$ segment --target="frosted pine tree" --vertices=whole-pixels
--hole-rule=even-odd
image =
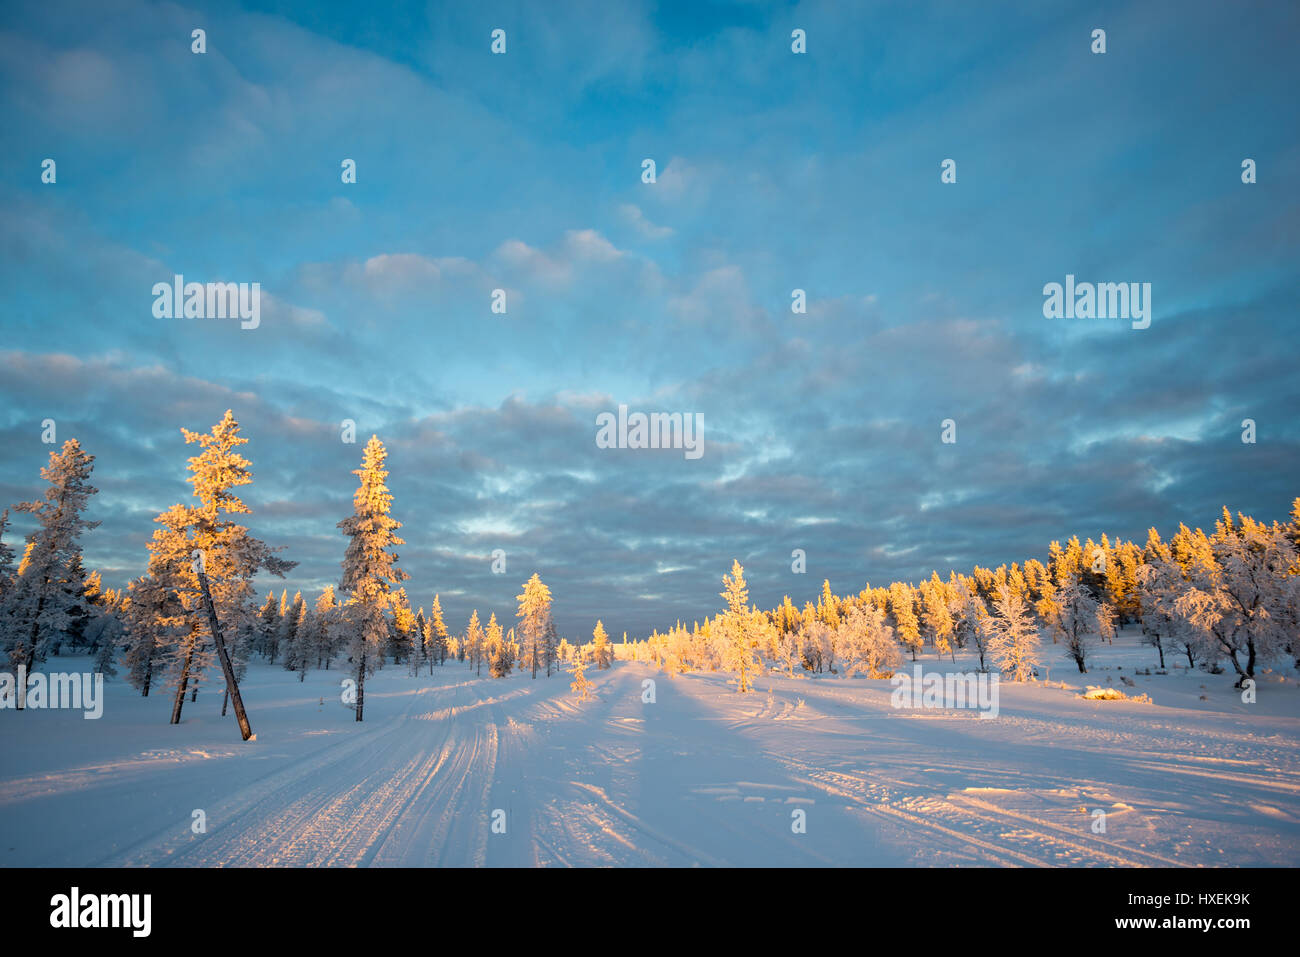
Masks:
[[[558,655],[558,636],[553,619],[548,617],[546,628],[543,635],[542,648],[543,659],[545,663],[548,677],[550,677]]]
[[[215,645],[204,643],[197,581],[191,570],[193,547],[189,534],[190,510],[177,503],[154,520],[160,525],[148,546],[151,554],[149,567],[168,592],[165,608],[171,613],[157,621],[156,636],[168,639],[157,645],[161,674],[169,681],[174,693],[171,723],[179,724],[186,692],[197,690],[199,676],[212,664]]]
[[[504,641],[501,627],[496,618],[495,613],[491,613],[484,639],[484,654],[488,661],[490,674],[494,677],[503,677],[509,674],[513,666],[513,661]]]
[[[915,661],[922,644],[919,621],[915,609],[915,595],[911,586],[905,583],[896,582],[890,585],[890,612],[894,620],[898,635],[911,654],[912,660]]]
[[[428,639],[429,627],[422,607],[416,613],[412,638],[412,647],[409,662],[409,673],[413,676],[419,676],[424,665],[429,643]]]
[[[312,613],[310,634],[312,651],[316,660],[316,667],[328,670],[337,651],[336,645],[339,632],[338,608],[333,585],[326,585],[314,606]]]
[[[1078,578],[1070,577],[1063,582],[1055,597],[1054,617],[1046,623],[1064,642],[1067,654],[1073,659],[1081,673],[1087,673],[1086,661],[1093,644],[1093,636],[1099,629],[1099,606],[1089,591]]]
[[[815,673],[823,672],[832,658],[835,636],[832,630],[820,616],[809,619],[804,619],[796,636],[799,657],[804,668]]]
[[[445,624],[439,597],[436,593],[430,611],[427,655],[430,665],[430,672],[432,676],[432,667],[435,660],[439,666],[444,665],[448,654],[448,631]]]
[[[501,626],[496,622],[494,614],[488,628],[489,665],[491,677],[500,678],[508,676],[513,670],[515,663],[515,658],[513,642],[502,636]]]
[[[585,676],[585,656],[580,649],[574,657],[574,661],[571,671],[574,679],[570,686],[572,691],[578,695],[580,703],[591,699],[592,682]]]
[[[306,633],[306,605],[301,592],[296,592],[282,626],[281,646],[284,651],[284,669],[298,672],[300,682],[305,680],[305,673],[312,659],[309,637]]]
[[[254,616],[252,578],[262,569],[280,578],[297,564],[275,557],[274,550],[252,535],[232,517],[251,512],[234,490],[252,482],[250,463],[237,449],[249,441],[239,435],[239,426],[229,409],[208,434],[181,429],[187,444],[198,444],[202,451],[187,461],[196,506],[175,505],[156,520],[161,526],[150,545],[150,566],[161,585],[173,593],[183,609],[164,654],[176,693],[171,723],[179,723],[186,690],[195,695],[215,652],[244,738],[252,736],[239,692],[231,643],[251,630]],[[212,605],[208,606],[202,585],[205,581]]]
[[[1212,538],[1199,531],[1191,536],[1187,577],[1190,588],[1176,600],[1176,609],[1185,620],[1202,634],[1204,643],[1231,663],[1238,676],[1237,686],[1253,676],[1259,659],[1269,660],[1285,651],[1300,625],[1296,620],[1295,579],[1290,575],[1298,557],[1287,527],[1276,523],[1270,526],[1241,514],[1235,521],[1226,508]]]
[[[613,648],[609,641],[608,636],[602,622],[598,619],[593,634],[593,643],[592,652],[593,658],[599,670],[605,670],[611,666],[613,658]]]
[[[93,659],[93,670],[108,676],[116,675],[115,661],[124,637],[123,605],[122,596],[112,589],[103,589],[101,576],[97,571],[87,577],[84,595],[87,603],[88,614],[83,635],[86,647]]]
[[[988,643],[992,635],[992,623],[986,606],[977,591],[966,581],[960,581],[954,606],[956,610],[956,634],[958,643],[963,647],[973,648],[978,656],[980,673],[987,670]]]
[[[518,605],[517,614],[525,664],[530,668],[535,680],[538,668],[544,663],[546,656],[545,648],[549,635],[553,634],[551,619],[551,596],[549,588],[542,582],[538,574],[534,573],[523,587],[523,591],[517,598]]]
[[[258,618],[254,625],[254,651],[270,659],[270,653],[280,628],[277,606],[273,592],[268,591],[266,598],[258,613]]]
[[[1009,672],[1013,681],[1023,682],[1030,679],[1039,660],[1040,638],[1025,599],[1007,586],[999,586],[995,607],[995,612],[990,622],[989,654],[992,659],[1003,673]]]
[[[954,623],[949,607],[949,603],[944,584],[935,572],[922,589],[922,601],[926,625],[932,637],[936,652],[940,656],[949,653],[955,663],[955,653],[952,645],[954,638]]]
[[[471,669],[476,669],[478,674],[481,675],[481,667],[485,652],[485,636],[476,609],[472,613],[468,624],[465,636],[466,655]]]
[[[14,571],[13,566],[13,549],[5,542],[4,537],[9,524],[9,509],[0,511],[0,608],[3,608],[4,597],[9,588],[12,581]]]
[[[392,496],[385,484],[389,472],[385,469],[386,451],[377,437],[372,435],[364,450],[362,467],[352,472],[361,480],[354,497],[354,513],[338,524],[349,540],[345,554],[340,592],[347,597],[345,612],[349,629],[349,652],[355,666],[357,689],[355,721],[363,721],[364,678],[382,664],[381,656],[388,637],[387,613],[391,600],[392,588],[408,578],[407,573],[397,567],[398,555],[389,550],[405,542],[394,533],[402,525],[390,516]]]
[[[286,588],[280,597],[276,619],[277,624],[275,632],[268,637],[269,663],[274,664],[281,651],[289,626],[290,601]]]
[[[391,618],[390,623],[390,647],[395,663],[400,663],[410,658],[415,642],[415,615],[411,610],[409,601],[404,588],[399,588],[393,592],[390,603]]]
[[[129,584],[125,612],[125,651],[121,660],[129,683],[147,697],[153,685],[155,676],[165,667],[163,655],[177,637],[183,624],[185,612],[172,584],[159,577],[156,569]]]
[[[93,469],[94,457],[85,453],[76,439],[69,439],[59,451],[50,453],[49,465],[41,470],[41,476],[49,485],[42,499],[14,506],[35,516],[37,527],[28,537],[28,547],[15,578],[6,591],[0,617],[4,632],[0,634],[0,647],[12,672],[23,666],[29,677],[34,667],[44,661],[49,650],[58,644],[72,624],[72,613],[84,582],[80,581],[81,532],[99,525],[82,517],[91,497],[98,491],[87,482]]]
[[[731,574],[723,576],[724,591],[720,593],[729,608],[715,619],[716,642],[720,653],[722,667],[738,675],[738,693],[745,693],[753,689],[753,676],[762,668],[757,653],[759,643],[758,622],[748,607],[748,592],[742,567],[738,560],[733,560]]]
[[[864,672],[871,678],[888,677],[903,664],[898,642],[892,628],[886,623],[884,614],[873,604],[854,605],[842,618],[839,626],[837,646],[848,676]]]

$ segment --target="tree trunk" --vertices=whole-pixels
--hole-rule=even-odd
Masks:
[[[210,626],[241,734],[243,740],[248,741],[252,736],[251,727],[248,720],[231,663],[222,634],[201,558],[200,570],[198,576],[209,619]]]
[[[227,709],[229,698],[229,687],[227,686],[223,695],[223,702],[221,716],[225,717],[227,713]]]
[[[170,723],[179,724],[183,707],[184,697],[187,690],[190,669],[193,656],[194,644],[191,643],[180,678]]]
[[[24,684],[30,681],[35,659],[36,642],[39,634],[39,618],[45,602],[45,590],[48,586],[49,580],[47,576],[38,601],[37,609],[33,619],[33,623],[29,642],[30,646],[26,656]],[[22,709],[25,702],[26,687],[23,687],[23,694],[17,697],[17,708]]]
[[[358,684],[357,699],[355,713],[355,721],[359,722],[363,721],[364,685],[366,665],[366,655],[363,651],[358,670]]]

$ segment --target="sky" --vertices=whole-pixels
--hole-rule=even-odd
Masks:
[[[190,495],[181,427],[205,431],[230,407],[241,424],[255,480],[243,490],[252,532],[300,563],[285,582],[261,577],[259,586],[314,594],[338,579],[357,466],[371,433],[385,442],[411,603],[427,608],[436,592],[454,631],[476,610],[511,620],[521,583],[536,571],[551,586],[560,634],[586,637],[599,616],[615,639],[715,614],[723,575],[738,558],[759,606],[815,599],[824,578],[838,592],[1044,556],[1051,540],[1211,525],[1224,505],[1268,520],[1284,518],[1300,488],[1300,186],[1300,8],[1291,3],[638,3],[61,3],[5,3],[0,36],[0,504],[40,495],[44,419],[96,457],[85,562],[117,587],[143,572],[155,515]],[[262,323],[155,317],[152,287],[179,273],[189,281],[260,282]],[[596,416],[619,408],[701,415],[705,453],[597,447]],[[1078,281],[1151,283],[1151,323],[1044,317],[1044,284]],[[506,314],[491,312],[492,290],[506,290]],[[807,313],[792,312],[792,290],[806,290]],[[192,53],[192,30],[206,30],[206,53]],[[506,53],[491,53],[492,30],[505,30]],[[806,54],[791,52],[792,30],[805,30]],[[1242,183],[1243,159],[1255,160],[1257,182]],[[56,182],[42,183],[44,159],[56,160]],[[1091,52],[1096,28],[1106,30],[1106,53]],[[356,183],[342,182],[343,160],[356,161]]]

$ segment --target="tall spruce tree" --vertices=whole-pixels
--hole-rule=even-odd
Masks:
[[[97,490],[89,482],[95,457],[83,452],[77,439],[70,439],[57,451],[50,454],[49,465],[41,470],[41,476],[50,485],[41,499],[16,505],[17,509],[34,515],[38,526],[28,537],[28,547],[15,579],[6,590],[0,614],[0,646],[12,672],[22,666],[28,676],[63,639],[73,625],[80,595],[84,590],[84,573],[81,569],[81,533],[100,524],[81,517]]]
[[[249,441],[239,434],[240,426],[229,409],[207,434],[181,429],[187,444],[197,444],[202,450],[186,462],[197,506],[176,505],[158,520],[165,526],[159,550],[186,613],[187,623],[171,650],[171,673],[177,690],[171,723],[179,723],[187,685],[201,681],[212,652],[216,652],[244,739],[252,736],[238,689],[235,663],[226,636],[233,642],[251,629],[254,613],[252,580],[260,569],[281,578],[298,563],[278,558],[273,550],[233,518],[251,513],[235,490],[252,482],[251,463],[237,450]]]
[[[448,654],[448,632],[444,619],[439,597],[436,593],[431,607],[427,640],[430,644],[428,655],[431,676],[434,660],[440,666],[444,665]]]
[[[551,594],[549,588],[542,582],[537,572],[523,586],[523,592],[517,596],[517,615],[525,660],[535,680],[538,669],[547,659],[546,650],[549,638],[554,633],[551,618]]]
[[[355,669],[357,689],[355,721],[363,721],[365,676],[382,666],[382,653],[389,636],[387,617],[393,598],[393,587],[410,577],[397,566],[399,555],[389,550],[406,542],[395,534],[402,524],[390,516],[392,496],[387,487],[386,450],[378,438],[372,435],[364,450],[362,467],[352,473],[361,479],[354,495],[354,513],[337,525],[349,539],[343,562],[339,591],[348,598],[344,607],[349,629],[349,650]]]

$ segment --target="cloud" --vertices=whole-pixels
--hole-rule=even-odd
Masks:
[[[673,235],[673,228],[655,225],[646,218],[639,207],[633,204],[626,203],[619,205],[618,210],[620,217],[641,235],[647,238],[657,240],[665,239]]]

